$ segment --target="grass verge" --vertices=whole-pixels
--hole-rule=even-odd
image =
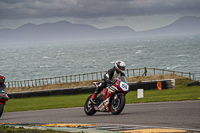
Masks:
[[[45,130],[33,129],[26,129],[22,127],[17,128],[6,126],[0,126],[0,132],[3,133],[69,133],[71,132],[63,131],[58,131],[50,129]]]
[[[37,97],[26,98],[14,99],[9,99],[6,104],[7,104],[4,109],[4,112],[10,112],[21,111],[34,110],[49,109],[58,108],[79,107],[83,107],[85,102],[85,101],[90,94],[81,94],[79,95],[59,95],[55,96]],[[158,89],[150,90],[145,90],[144,93],[144,98],[137,98],[137,91],[131,91],[127,94],[126,99],[126,103],[137,103],[152,102],[171,101],[192,100],[196,100],[200,99],[200,86],[193,86],[187,87],[187,83],[191,82],[191,80],[180,78],[182,79],[176,79],[176,88],[174,89],[156,90]]]

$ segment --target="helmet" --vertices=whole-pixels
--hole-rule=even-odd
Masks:
[[[121,71],[123,74],[126,67],[126,64],[122,61],[118,60],[117,62],[116,60],[115,67],[120,73]]]
[[[5,81],[5,76],[1,75],[0,76],[0,84],[3,84]]]

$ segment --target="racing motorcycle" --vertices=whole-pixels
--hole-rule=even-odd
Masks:
[[[102,90],[94,100],[95,102],[95,104],[90,100],[92,96],[92,95],[89,96],[86,101],[84,106],[84,110],[87,115],[94,115],[97,111],[104,112],[110,112],[114,115],[120,114],[123,109],[124,109],[125,103],[125,96],[128,92],[129,90],[129,86],[126,80],[125,76],[120,76],[119,78],[115,78],[115,82],[110,85]],[[97,88],[98,87],[98,83],[96,82],[94,82],[94,84]]]
[[[4,90],[1,90],[0,95],[0,118],[2,116],[4,108],[4,106],[6,102],[9,98],[7,94]]]

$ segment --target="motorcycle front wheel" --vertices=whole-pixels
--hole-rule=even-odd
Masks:
[[[91,102],[90,103],[90,99],[92,95],[88,97],[86,101],[84,106],[84,110],[87,115],[93,115],[97,112],[96,111],[93,106]]]
[[[117,115],[120,114],[123,109],[125,105],[125,96],[124,95],[120,95],[116,94],[111,97],[111,102],[110,109],[111,107],[111,112],[113,115]]]
[[[4,108],[4,105],[2,104],[0,104],[0,118],[2,116]]]

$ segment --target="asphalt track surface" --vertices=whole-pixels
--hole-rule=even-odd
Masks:
[[[186,101],[164,102],[145,103],[131,104],[126,104],[124,109],[120,115],[113,115],[110,113],[102,112],[98,112],[92,116],[87,116],[84,112],[83,107],[52,109],[42,110],[30,111],[12,112],[4,113],[0,119],[0,123],[14,123],[12,122],[21,123],[36,123],[40,124],[45,123],[82,123],[99,124],[103,124],[132,125],[140,127],[163,127],[180,129],[193,130],[200,131],[200,100],[196,100],[194,101]]]

